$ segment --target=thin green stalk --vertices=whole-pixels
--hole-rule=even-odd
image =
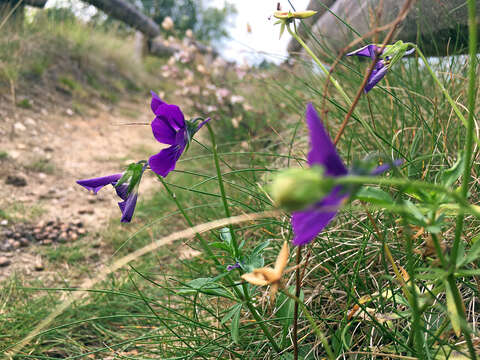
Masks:
[[[471,176],[471,168],[474,140],[474,116],[476,88],[476,61],[477,35],[476,12],[476,0],[468,0],[469,28],[469,77],[468,100],[468,116],[465,145],[464,149],[465,165],[460,194],[464,201],[467,201],[468,188]],[[456,262],[464,223],[464,214],[460,213],[457,218],[455,233],[455,238],[452,247],[450,262],[450,273],[447,278],[450,287],[453,293],[456,309],[459,314],[467,325],[461,327],[472,359],[476,360],[476,354],[471,337],[471,330],[468,324],[462,298],[453,273],[457,266]]]
[[[329,76],[329,72],[326,68],[318,58],[308,46],[298,35],[296,31],[292,31],[288,23],[286,27],[291,36],[296,39],[299,43],[311,57],[329,79],[345,100],[349,106],[352,102],[341,86],[338,82],[333,76]]]
[[[305,316],[309,322],[315,333],[322,343],[329,359],[334,360],[335,357],[325,336],[322,332],[318,327],[313,317],[308,309],[302,301],[298,297],[294,295],[289,293],[285,288],[281,291],[288,297],[295,301],[295,303],[299,305],[304,313]]]
[[[238,298],[242,300],[247,307],[269,341],[273,349],[278,353],[282,350],[280,349],[269,330],[255,308],[252,303],[245,285],[246,284],[242,284],[243,288],[243,295],[234,283],[229,273],[225,278],[234,290]],[[193,227],[193,223],[188,215],[185,211],[175,195],[168,186],[163,177],[157,176],[177,206],[177,207],[190,227]],[[196,234],[197,237],[208,256],[212,258],[216,265],[222,265],[209,247],[207,241],[200,234]]]
[[[209,123],[206,124],[208,129],[211,140],[212,150],[217,176],[219,187],[224,208],[226,217],[231,217],[231,215],[227,199],[222,175],[219,163],[219,161],[216,142],[215,135]],[[239,250],[238,245],[235,234],[233,230],[232,226],[229,226],[230,233],[232,238],[232,243],[234,247],[235,255],[236,259],[239,255]]]

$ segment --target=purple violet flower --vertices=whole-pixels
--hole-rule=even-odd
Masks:
[[[138,189],[139,179],[134,188],[129,191],[130,183],[127,181],[117,186],[117,184],[124,174],[120,173],[91,179],[77,180],[77,183],[95,194],[103,187],[110,184],[115,188],[117,195],[124,201],[118,202],[122,215],[121,222],[126,223],[131,221],[136,205],[138,194]],[[146,166],[143,166],[142,172],[145,170]]]
[[[151,170],[165,178],[171,170],[175,169],[176,163],[189,143],[194,134],[210,119],[206,119],[197,126],[192,122],[186,121],[182,112],[178,106],[165,103],[159,98],[157,94],[152,91],[151,108],[156,117],[151,124],[153,134],[156,140],[164,144],[170,145],[169,147],[162,150],[157,154],[150,157],[148,162]]]
[[[237,268],[240,268],[241,266],[242,265],[238,262],[237,262],[234,264],[227,265],[226,269],[227,271],[231,271]]]
[[[294,235],[293,246],[302,246],[312,241],[329,223],[336,215],[341,205],[347,201],[350,195],[350,190],[346,187],[341,185],[337,185],[321,200],[302,211],[296,211],[292,213],[292,224]],[[306,111],[306,121],[309,129],[310,139],[310,151],[308,154],[307,161],[310,166],[318,165],[323,167],[326,176],[334,177],[347,176],[349,172],[343,163],[336,150],[334,145],[324,127],[321,120],[312,104],[308,103]],[[391,168],[390,164],[383,164],[369,173],[372,175],[377,175]],[[403,160],[396,160],[393,165],[400,165]]]
[[[367,93],[385,76],[391,64],[392,56],[381,56],[385,51],[385,49],[382,50],[381,46],[371,44],[346,54],[346,56],[353,56],[368,57],[373,60],[375,59],[377,53],[379,53],[379,57],[364,89],[364,92]],[[412,54],[415,51],[415,47],[407,51],[406,48],[402,48],[401,56],[399,58],[403,57],[403,56]]]
[[[377,61],[373,70],[364,89],[365,93],[369,92],[386,74],[388,69],[388,57],[386,60],[379,58]],[[345,56],[353,56],[368,57],[375,60],[376,53],[380,51],[379,57],[384,51],[380,52],[381,47],[371,44],[366,46],[349,53]]]

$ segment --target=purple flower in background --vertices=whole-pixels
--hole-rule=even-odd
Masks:
[[[382,59],[378,59],[365,87],[364,90],[365,93],[369,92],[386,74],[388,69],[388,56],[386,60]],[[371,44],[366,46],[349,53],[345,56],[353,56],[368,57],[374,60],[377,52],[380,52],[379,57],[381,54],[381,47]]]
[[[350,195],[351,189],[341,185],[336,185],[324,198],[302,211],[296,211],[292,213],[292,224],[294,235],[293,246],[302,246],[312,241],[329,223],[336,215],[341,205],[346,202]],[[310,138],[310,151],[308,154],[307,161],[310,166],[318,165],[323,167],[326,176],[334,177],[347,176],[349,172],[343,163],[337,152],[316,111],[311,103],[308,103],[306,111],[306,119],[309,130]],[[389,169],[391,164],[385,164],[378,167],[369,174],[373,175],[377,175]],[[399,165],[403,162],[396,160],[393,165]]]
[[[168,104],[162,101],[156,93],[152,92],[151,108],[156,117],[151,124],[153,134],[156,140],[164,144],[170,145],[169,147],[162,150],[157,154],[150,157],[148,162],[151,169],[157,174],[166,177],[170,171],[175,169],[176,163],[184,151],[192,137],[209,119],[202,122],[197,126],[185,120],[183,113],[178,106]]]
[[[240,268],[241,266],[242,265],[238,262],[237,262],[234,264],[227,265],[226,269],[227,271],[231,271],[237,268]]]
[[[377,53],[379,53],[379,57],[364,89],[365,93],[369,92],[386,74],[391,65],[391,59],[393,62],[394,62],[406,55],[412,54],[415,50],[415,48],[408,50],[407,49],[409,45],[400,41],[393,45],[388,45],[382,50],[381,46],[379,46],[372,44],[366,46],[349,53],[345,56],[354,56],[367,57],[373,60],[375,59]],[[396,50],[389,53],[384,49],[391,49],[396,46]],[[393,60],[390,55],[394,55]]]
[[[117,195],[124,201],[118,202],[122,215],[121,222],[130,222],[134,212],[138,195],[138,187],[140,179],[138,178],[135,186],[129,192],[130,182],[128,180],[117,186],[118,181],[122,178],[124,174],[114,174],[112,175],[90,179],[78,180],[77,183],[95,194],[103,187],[107,185],[111,185],[115,188]],[[143,166],[142,173],[147,166]]]

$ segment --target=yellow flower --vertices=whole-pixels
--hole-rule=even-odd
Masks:
[[[244,280],[254,285],[259,286],[264,286],[271,285],[270,292],[271,300],[273,300],[281,284],[281,279],[288,261],[289,255],[289,247],[287,241],[285,241],[278,255],[275,263],[274,268],[266,267],[255,269],[250,273],[243,274],[241,277]]]

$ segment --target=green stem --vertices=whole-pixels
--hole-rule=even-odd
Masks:
[[[474,140],[474,116],[476,88],[476,65],[477,61],[476,57],[477,39],[476,4],[476,0],[468,0],[469,28],[469,76],[468,99],[468,116],[465,145],[464,149],[465,165],[460,194],[464,201],[467,201],[468,189],[471,176],[471,168]],[[460,213],[457,218],[455,233],[455,238],[452,247],[450,261],[450,273],[447,278],[449,284],[454,296],[455,304],[458,314],[466,321],[461,323],[468,324],[461,295],[456,285],[456,281],[453,273],[457,266],[456,262],[464,223],[464,214]],[[471,330],[468,325],[461,326],[472,359],[476,360],[476,353],[471,338]]]
[[[285,288],[281,291],[288,297],[295,301],[295,303],[299,305],[304,313],[305,316],[309,322],[313,329],[313,330],[322,343],[329,359],[333,360],[335,357],[331,349],[325,336],[322,332],[318,327],[313,317],[308,309],[302,301],[298,297],[294,295],[289,293]]]
[[[352,102],[341,86],[335,78],[331,76],[326,68],[318,58],[308,46],[298,35],[295,30],[293,32],[288,24],[286,26],[288,31],[292,37],[296,39],[299,43],[311,57],[324,73],[326,75],[327,75],[331,82],[339,92],[346,101],[349,106]]]
[[[281,350],[274,339],[269,330],[253,305],[249,296],[248,291],[245,291],[245,284],[242,284],[243,288],[243,293],[237,288],[229,273],[225,278],[236,294],[238,298],[242,300],[247,307],[269,341],[272,347],[278,354]],[[181,204],[180,203],[175,195],[168,186],[163,177],[157,175],[157,178],[161,181],[167,192],[174,202],[189,226],[194,227],[193,223]],[[222,265],[209,247],[207,242],[204,237],[199,234],[195,234],[199,240],[203,249],[213,260],[218,267]]]
[[[213,157],[214,157],[215,168],[216,168],[218,182],[226,217],[231,217],[231,215],[227,199],[222,175],[219,163],[219,159],[218,155],[216,142],[215,135],[209,123],[206,124],[208,129],[211,140]],[[230,233],[232,238],[232,243],[234,248],[234,252],[235,258],[239,258],[239,250],[237,241],[232,226],[229,226]]]

